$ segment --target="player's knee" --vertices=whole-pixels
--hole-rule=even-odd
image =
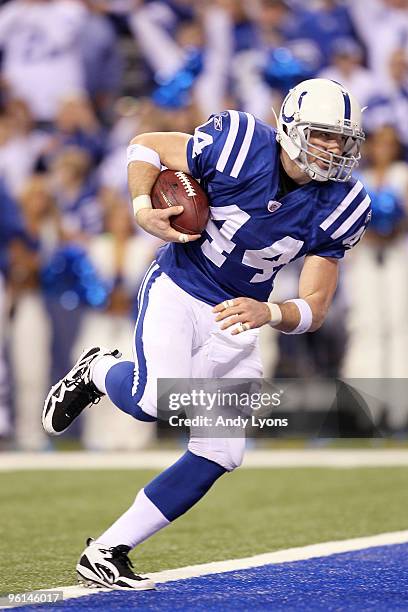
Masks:
[[[241,465],[243,460],[245,448],[245,439],[241,438],[206,438],[192,437],[189,442],[188,448],[192,453],[212,461],[223,467],[228,471],[232,471]]]
[[[157,420],[155,416],[150,414],[144,410],[141,406],[134,401],[132,397],[127,397],[125,398],[121,398],[121,401],[116,401],[112,400],[115,405],[130,416],[139,421],[146,422],[153,422]]]
[[[145,409],[145,407],[134,392],[133,388],[134,372],[134,363],[129,361],[120,361],[109,370],[105,380],[106,388],[110,399],[119,409],[128,414],[137,420],[148,422],[155,421],[156,413]]]
[[[148,416],[152,418],[152,420],[157,420],[157,397],[156,393],[152,393],[146,392],[148,393],[143,394],[142,398],[138,401],[137,406],[139,410]]]
[[[154,422],[158,419],[157,418],[146,412],[138,405],[137,404],[133,404],[130,413],[136,420],[144,422]]]

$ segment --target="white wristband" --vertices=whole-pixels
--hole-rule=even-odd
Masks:
[[[141,195],[136,197],[132,200],[133,208],[135,217],[141,209],[150,209],[152,208],[152,204],[151,199],[149,195]]]
[[[300,315],[300,321],[298,325],[294,330],[287,332],[282,333],[289,334],[300,334],[304,333],[308,331],[312,325],[313,321],[313,314],[310,305],[303,299],[292,299],[284,302],[285,303],[294,303],[297,307],[299,311]]]
[[[282,312],[278,304],[269,302],[265,302],[268,307],[270,311],[271,316],[271,320],[267,323],[271,326],[274,327],[281,323],[282,319]]]
[[[137,161],[146,162],[152,165],[161,170],[161,164],[160,157],[158,153],[152,149],[143,145],[135,144],[128,146],[127,151],[127,166],[132,162]]]

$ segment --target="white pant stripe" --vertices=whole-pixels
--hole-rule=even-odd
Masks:
[[[139,290],[138,301],[138,315],[136,321],[134,330],[133,345],[133,354],[135,365],[135,373],[132,390],[132,393],[135,394],[138,386],[139,378],[139,374],[138,369],[136,366],[138,362],[136,350],[136,334],[138,326],[142,311],[142,307],[145,296],[146,287],[151,277],[159,268],[159,264],[153,262],[153,263],[148,270],[144,278],[141,286]]]

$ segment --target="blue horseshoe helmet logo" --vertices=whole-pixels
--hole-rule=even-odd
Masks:
[[[290,123],[295,120],[294,119],[295,112],[290,116],[285,115],[285,107],[289,97],[286,100],[285,105],[282,109],[282,117],[285,123]],[[298,101],[298,108],[300,111],[301,105],[302,107],[303,97],[309,92],[305,91],[300,94]]]

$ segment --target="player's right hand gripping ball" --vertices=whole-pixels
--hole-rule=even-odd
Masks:
[[[198,182],[191,176],[183,172],[166,169],[160,173],[153,187],[151,194],[151,200],[154,209],[167,209],[168,207],[181,205],[185,208],[181,214],[170,217],[171,226],[177,231],[190,235],[197,234],[201,234],[205,228],[209,217],[209,207],[208,198]]]

